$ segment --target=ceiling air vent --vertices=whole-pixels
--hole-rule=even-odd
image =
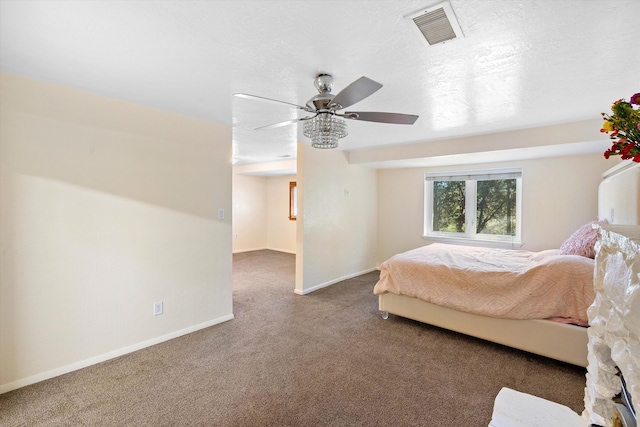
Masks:
[[[405,16],[422,41],[427,43],[429,46],[458,38],[462,38],[463,35],[449,2],[444,2],[428,8],[420,10]]]

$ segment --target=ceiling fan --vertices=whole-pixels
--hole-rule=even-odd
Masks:
[[[288,105],[312,114],[314,115],[277,123],[256,128],[256,130],[264,130],[292,124],[304,121],[303,134],[312,139],[312,146],[316,148],[336,148],[338,144],[338,139],[347,136],[345,119],[394,124],[413,124],[418,119],[417,115],[384,112],[340,111],[368,97],[380,89],[383,85],[364,76],[354,81],[336,95],[331,94],[333,78],[330,74],[320,74],[314,79],[314,84],[319,93],[310,99],[304,106],[259,96],[240,93],[233,94],[238,97],[279,103]]]

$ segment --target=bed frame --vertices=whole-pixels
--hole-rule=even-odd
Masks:
[[[379,308],[383,318],[387,318],[389,313],[454,331],[493,342],[583,367],[587,367],[587,328],[570,324],[566,324],[547,320],[519,320],[495,318],[462,312],[432,304],[415,298],[388,293],[379,295]]]

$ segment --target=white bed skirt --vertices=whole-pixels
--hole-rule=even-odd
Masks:
[[[380,311],[389,313],[447,329],[568,363],[583,367],[587,367],[587,328],[574,325],[544,320],[520,320],[493,318],[462,312],[439,306],[414,298],[388,293],[379,295],[379,307]]]

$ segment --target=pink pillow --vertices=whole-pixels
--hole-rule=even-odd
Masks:
[[[560,247],[560,253],[564,255],[578,255],[590,258],[595,258],[595,242],[599,239],[600,235],[599,229],[593,227],[594,224],[608,224],[607,219],[600,221],[593,221],[582,226],[567,239]]]

